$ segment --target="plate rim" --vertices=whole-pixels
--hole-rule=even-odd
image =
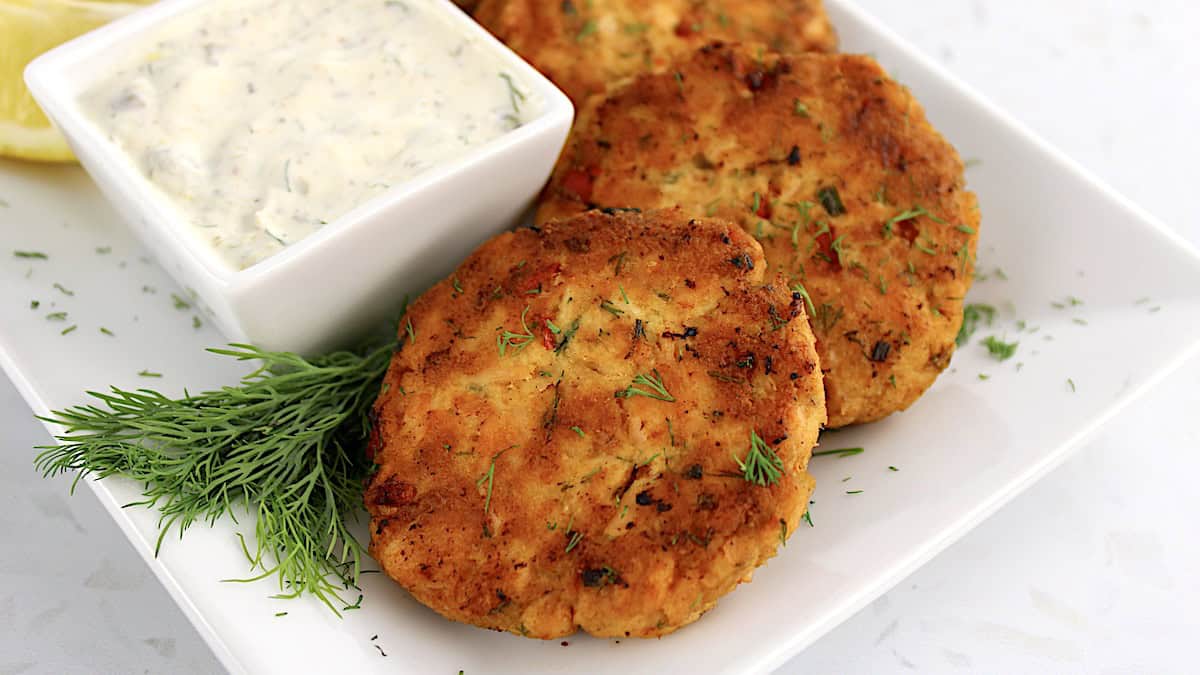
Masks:
[[[1192,360],[1200,356],[1200,338],[1195,339],[1147,374],[1143,382],[1101,408],[1069,438],[1046,452],[1039,460],[978,501],[935,536],[927,539],[906,556],[898,557],[872,579],[787,640],[776,643],[771,650],[757,650],[755,658],[747,659],[739,670],[746,672],[769,672],[775,670],[938,555],[1069,458],[1122,411]],[[1190,263],[1200,269],[1200,249],[1174,229],[1111,186],[927,55],[853,0],[825,0],[830,13],[843,13],[884,39],[991,120],[1037,150],[1049,163],[1112,201],[1131,220],[1162,237],[1164,241],[1190,258]],[[215,656],[222,666],[231,673],[248,673],[246,666],[201,612],[138,531],[127,511],[122,507],[103,480],[83,480]],[[0,367],[53,439],[57,430],[42,418],[52,411],[34,384],[22,369],[0,333]]]

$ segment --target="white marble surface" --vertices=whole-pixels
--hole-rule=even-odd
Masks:
[[[784,673],[906,672],[1194,673],[1193,643],[1200,634],[1200,495],[1191,485],[1200,471],[1200,432],[1192,421],[1200,390],[1200,363],[1192,363],[1136,405],[1071,460],[900,585],[786,665]],[[1200,45],[1200,5],[1186,0],[941,0],[858,0],[960,77],[1200,246],[1200,179],[1194,166],[1200,156]],[[216,661],[87,490],[68,499],[66,480],[43,481],[32,471],[30,446],[49,440],[10,385],[0,380],[0,673],[199,673],[220,671]]]

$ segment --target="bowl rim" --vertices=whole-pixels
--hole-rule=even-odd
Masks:
[[[500,61],[495,65],[513,73],[541,100],[541,110],[519,127],[469,149],[452,160],[441,163],[370,198],[301,239],[243,269],[237,269],[195,235],[172,199],[141,173],[125,151],[116,145],[81,106],[81,96],[109,72],[97,69],[90,75],[79,71],[98,60],[117,61],[145,44],[136,39],[187,12],[200,9],[207,0],[161,0],[43,53],[26,66],[23,77],[34,98],[72,144],[87,148],[95,161],[84,169],[105,174],[125,193],[136,197],[136,207],[149,227],[163,231],[174,255],[182,258],[216,284],[233,292],[300,263],[326,242],[355,236],[357,225],[403,207],[412,198],[479,165],[485,164],[572,123],[575,111],[572,102],[550,80],[468,16],[450,0],[423,0],[428,9],[449,22],[451,27]]]

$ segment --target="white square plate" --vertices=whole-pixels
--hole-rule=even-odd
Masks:
[[[846,50],[872,53],[922,100],[932,120],[966,157],[983,159],[968,175],[985,213],[979,266],[988,278],[975,286],[971,300],[998,306],[998,321],[957,354],[950,369],[913,409],[877,424],[827,435],[821,448],[863,446],[867,451],[851,458],[821,457],[812,462],[818,485],[812,512],[815,527],[798,531],[781,554],[698,623],[660,641],[569,639],[567,648],[449,623],[423,607],[381,575],[365,575],[363,607],[339,620],[314,601],[273,601],[271,583],[222,584],[218,580],[244,575],[247,569],[230,522],[193,529],[182,542],[169,537],[159,558],[153,559],[154,513],[119,507],[137,497],[136,486],[122,480],[89,483],[225,665],[235,672],[593,673],[758,672],[775,667],[907,575],[1064,458],[1107,419],[1200,347],[1200,257],[1188,245],[945,75],[940,69],[844,0],[826,0]],[[191,310],[175,308],[171,295],[180,291],[150,262],[80,170],[0,164],[0,362],[37,413],[78,403],[85,388],[150,386],[172,392],[227,384],[240,368],[201,350],[222,340],[208,325],[194,330]],[[1002,363],[992,360],[977,340],[991,333],[1021,342],[1015,357]],[[15,258],[15,250],[46,252],[48,260]],[[161,380],[138,377],[144,369],[163,373]],[[48,320],[46,314],[64,311],[66,321]]]

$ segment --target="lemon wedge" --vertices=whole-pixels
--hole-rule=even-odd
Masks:
[[[41,111],[24,84],[23,70],[30,61],[45,51],[136,9],[153,0],[137,0],[130,2],[109,2],[101,0],[0,0],[0,155],[38,161],[56,162],[73,161],[74,157],[65,140]]]

